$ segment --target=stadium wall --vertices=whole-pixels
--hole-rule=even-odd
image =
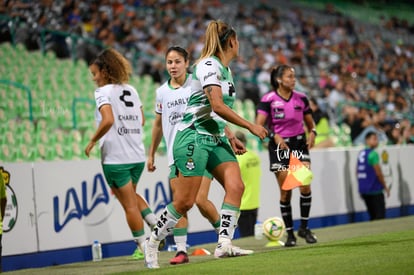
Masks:
[[[91,260],[90,244],[95,240],[99,240],[103,245],[103,257],[122,256],[132,254],[134,246],[121,206],[105,183],[99,160],[87,160],[85,161],[66,161],[23,163],[6,163],[0,166],[7,184],[7,196],[8,200],[4,222],[3,245],[3,271]],[[315,228],[369,220],[364,205],[358,194],[355,169],[358,149],[354,148],[345,150],[336,149],[314,150],[311,153],[314,178],[312,186],[313,201],[310,224],[311,228]],[[391,195],[386,201],[388,218],[414,214],[414,171],[412,164],[414,152],[414,146],[378,148],[387,182],[392,185]],[[138,186],[138,192],[146,198],[154,212],[158,215],[171,198],[171,192],[167,181],[168,170],[166,157],[159,157],[156,162],[158,169],[153,173],[144,172]],[[262,168],[261,205],[258,219],[264,221],[267,217],[280,216],[278,201],[279,197],[274,175],[267,169],[269,165],[267,152],[261,152]],[[216,241],[216,236],[210,224],[201,215],[195,206],[189,213],[189,244],[194,245]],[[211,186],[210,199],[219,207],[224,195],[222,187],[215,181]],[[295,225],[299,222],[299,201],[298,190],[294,190],[292,202]],[[146,226],[146,233],[150,232]]]

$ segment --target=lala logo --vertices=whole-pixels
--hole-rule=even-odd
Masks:
[[[86,181],[81,182],[81,192],[79,195],[74,187],[70,188],[66,191],[64,199],[55,196],[53,199],[54,221],[54,226],[55,232],[60,232],[71,220],[76,219],[80,220],[84,217],[87,225],[95,226],[105,221],[110,215],[113,210],[113,206],[109,213],[107,210],[103,216],[101,211],[98,218],[90,213],[101,204],[106,205],[110,205],[111,198],[104,180],[101,173],[95,175],[92,186],[92,190],[88,190],[88,185]]]

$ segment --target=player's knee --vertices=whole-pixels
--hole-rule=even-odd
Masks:
[[[226,193],[229,194],[237,196],[242,196],[245,188],[243,182],[241,181],[235,181],[226,186]]]
[[[193,200],[195,199],[188,198],[186,199],[182,199],[176,200],[175,204],[174,205],[177,211],[178,212],[182,214],[183,214],[190,210],[193,206],[195,201]]]
[[[310,185],[306,186],[301,186],[300,189],[300,193],[303,194],[307,194],[307,195],[311,193],[311,189]]]
[[[290,202],[291,198],[291,191],[286,191],[281,189],[280,196],[280,201],[285,202]]]
[[[197,196],[195,203],[199,209],[201,208],[202,210],[206,201],[206,198]]]

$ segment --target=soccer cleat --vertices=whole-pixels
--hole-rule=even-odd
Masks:
[[[189,258],[186,252],[182,251],[179,251],[176,255],[175,257],[170,260],[170,264],[174,265],[178,264],[182,264],[187,263],[189,262]]]
[[[144,253],[141,252],[139,248],[136,248],[136,249],[132,255],[132,259],[136,260],[140,260],[144,259],[145,255],[144,257]]]
[[[285,247],[291,247],[296,246],[296,238],[292,235],[288,235],[286,242],[284,244]]]
[[[230,243],[219,243],[216,248],[214,254],[215,258],[232,257],[243,256],[250,255],[254,253],[252,250],[247,250],[234,246]]]
[[[149,244],[149,240],[146,240],[144,246],[144,256],[146,268],[147,267],[151,269],[155,269],[160,267],[158,263],[158,253],[157,247],[151,247]]]
[[[304,228],[300,228],[298,231],[298,236],[305,239],[307,243],[312,244],[317,242],[317,239],[313,232],[311,232],[308,228],[302,229]]]

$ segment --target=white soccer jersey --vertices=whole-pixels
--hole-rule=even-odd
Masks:
[[[220,86],[223,96],[223,102],[231,108],[233,106],[236,95],[232,76],[230,68],[225,67],[217,57],[213,56],[200,61],[195,68],[191,84],[191,88],[192,92],[188,102],[187,107],[182,122],[179,127],[179,130],[192,126],[200,133],[210,135],[224,136],[224,129],[227,122],[212,111],[211,105],[204,91],[204,88],[210,85]]]
[[[191,93],[191,75],[188,75],[185,82],[181,88],[175,89],[170,86],[168,81],[166,82],[156,90],[155,112],[162,115],[162,128],[164,137],[166,142],[168,159],[168,165],[172,165],[174,163],[173,156],[173,144],[179,122],[182,120],[185,109],[187,105],[188,100]]]
[[[114,123],[108,132],[99,140],[101,151],[102,164],[124,164],[142,162],[146,160],[144,145],[142,139],[142,123],[143,119],[141,109],[142,104],[138,94],[134,87],[128,84],[120,85],[111,84],[98,88],[95,92],[95,98],[97,107],[95,115],[98,126],[102,118],[98,108],[106,104],[111,105],[114,118]]]

